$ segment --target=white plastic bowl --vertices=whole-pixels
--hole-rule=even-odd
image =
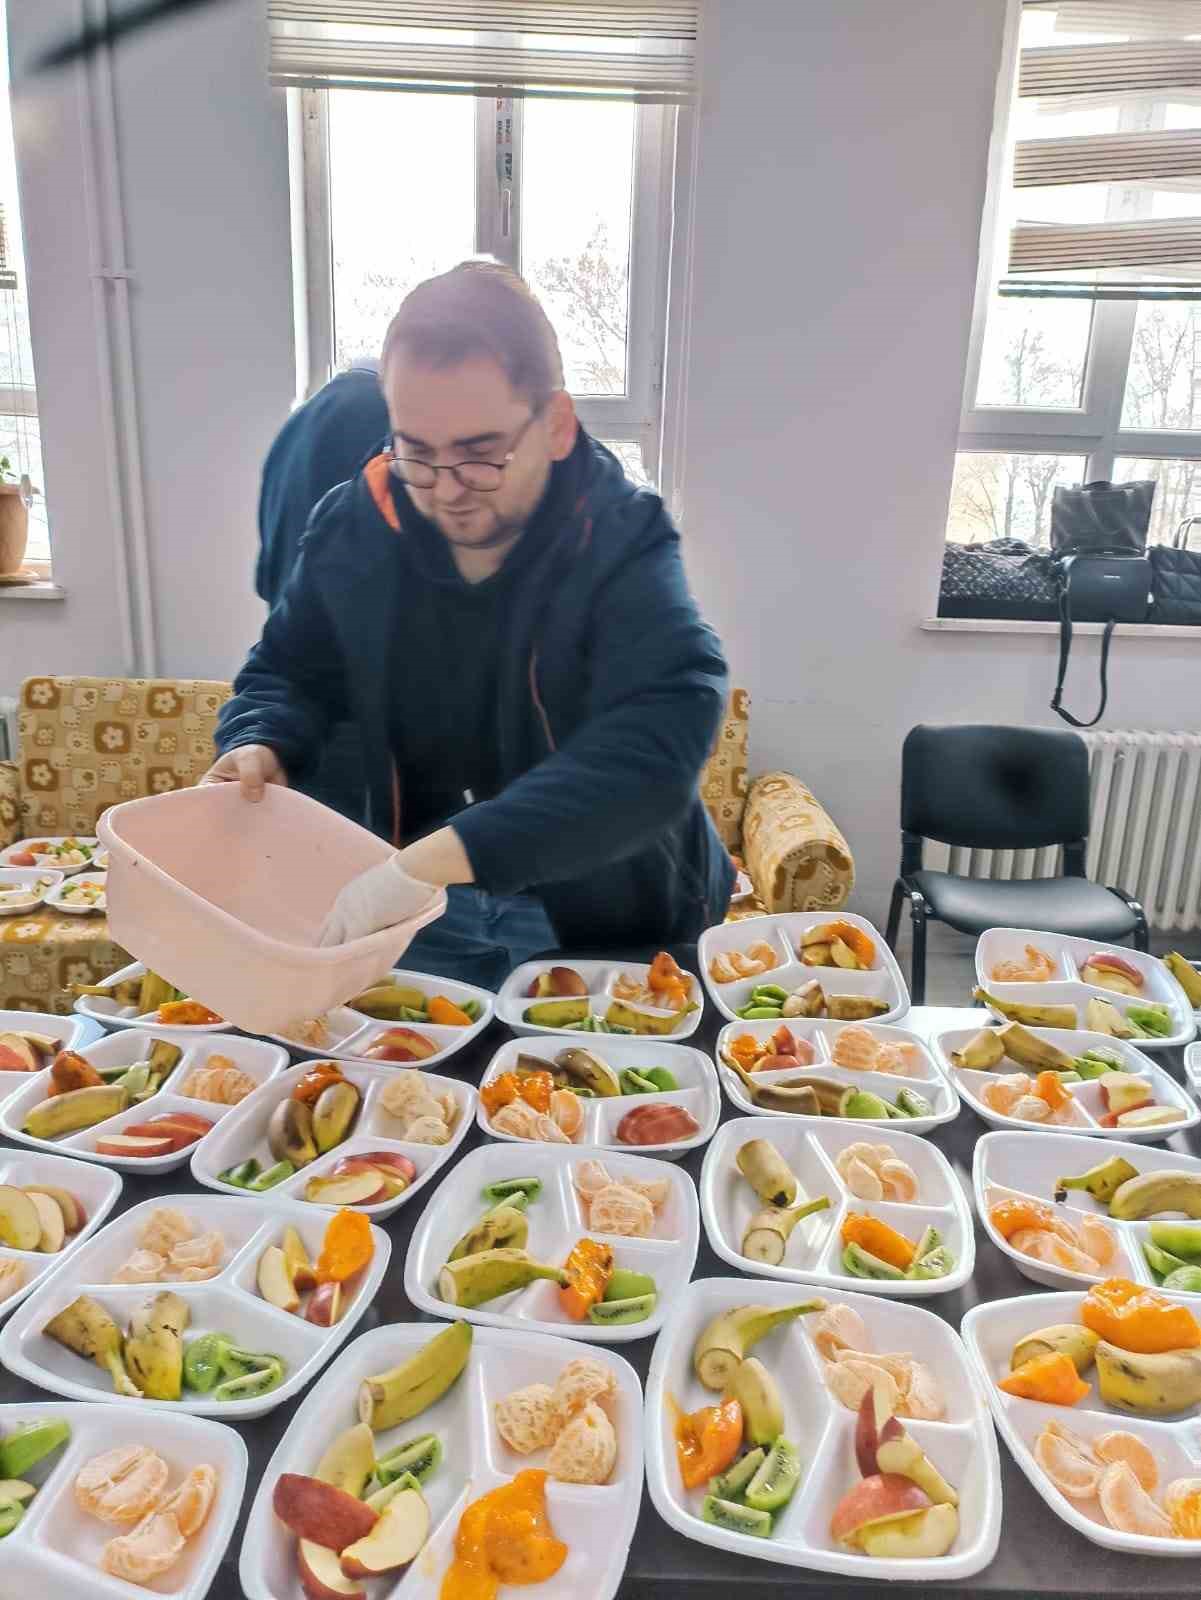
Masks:
[[[278,1034],[295,1021],[299,996],[308,1015],[320,1015],[366,989],[394,966],[417,932],[445,910],[445,891],[432,889],[426,908],[408,921],[339,946],[319,948],[320,929],[340,890],[354,877],[389,858],[391,847],[364,829],[297,791],[271,784],[257,804],[245,801],[235,783],[194,787],[123,803],[106,812],[97,826],[110,855],[108,914],[112,939],[179,988],[250,1033]]]

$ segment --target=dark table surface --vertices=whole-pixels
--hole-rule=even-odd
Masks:
[[[741,1557],[691,1541],[667,1527],[655,1513],[646,1490],[619,1600],[701,1600],[735,1588],[740,1600],[781,1600],[792,1591],[854,1590],[860,1593],[933,1592],[950,1597],[984,1594],[1015,1600],[1054,1600],[1090,1596],[1196,1599],[1199,1561],[1141,1558],[1103,1550],[1075,1533],[1048,1508],[1000,1444],[1004,1510],[999,1551],[988,1569],[961,1583],[908,1585],[865,1582]],[[263,1418],[238,1424],[251,1458],[242,1519],[209,1592],[209,1600],[241,1600],[237,1568],[245,1517],[272,1454],[306,1391]],[[1039,1291],[990,1243],[977,1223],[977,1261],[973,1279],[961,1290],[921,1301],[957,1328],[962,1314],[974,1304]],[[389,1273],[351,1338],[392,1322],[438,1321],[415,1311],[403,1292],[403,1267],[411,1234],[423,1207],[436,1198],[437,1187],[382,1223],[394,1243]],[[956,1120],[931,1134],[970,1196],[973,1148],[987,1127],[965,1105]],[[440,1070],[475,1083],[509,1031],[495,1023]],[[164,1192],[205,1193],[185,1169],[157,1181],[126,1174],[124,1191],[113,1215]],[[43,1391],[0,1368],[0,1421],[4,1403],[37,1402]],[[731,1269],[710,1250],[703,1230],[693,1277],[731,1276]],[[923,1034],[962,1023],[962,1012],[943,1019],[932,1009],[915,1012],[903,1022]],[[711,1053],[722,1019],[710,1004],[690,1044]],[[621,1345],[621,1352],[645,1381],[654,1339]],[[1167,1146],[1201,1156],[1201,1129],[1172,1136]],[[1182,1052],[1161,1052],[1154,1059],[1183,1082]],[[705,1150],[699,1147],[679,1164],[698,1181]],[[484,1139],[474,1125],[446,1172]],[[0,1543],[0,1600],[15,1600],[4,1588],[2,1550]],[[723,1121],[740,1114],[723,1096]],[[679,950],[678,959],[695,970],[695,961]]]

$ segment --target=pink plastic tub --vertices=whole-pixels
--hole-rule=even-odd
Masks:
[[[113,939],[172,984],[248,1032],[273,1033],[339,1005],[379,979],[396,962],[420,928],[436,919],[445,908],[445,892],[432,890],[429,905],[414,919],[329,950],[316,947],[321,927],[340,889],[354,876],[388,857],[391,846],[317,802],[287,788],[268,786],[260,803],[245,802],[235,783],[190,788],[115,805],[98,821],[97,834],[109,850],[108,919]]]

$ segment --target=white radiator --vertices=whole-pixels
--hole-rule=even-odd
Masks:
[[[18,702],[15,698],[0,696],[0,760],[16,760],[18,748]]]
[[[1090,752],[1090,831],[1087,858],[1087,875],[1096,882],[1120,887],[1143,903],[1150,927],[1167,932],[1201,928],[1201,733],[1121,731],[1082,734]],[[1034,851],[977,851],[926,842],[925,866],[978,878],[1010,879],[1050,876],[1060,871],[1057,847]]]

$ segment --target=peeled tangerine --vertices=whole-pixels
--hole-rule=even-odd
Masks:
[[[193,1468],[173,1493],[162,1504],[158,1510],[173,1514],[184,1538],[191,1538],[202,1528],[209,1514],[217,1490],[217,1474],[215,1468],[206,1463]]]
[[[1049,1479],[1069,1498],[1087,1500],[1096,1495],[1102,1469],[1088,1443],[1053,1421],[1038,1435],[1033,1452],[1036,1460]]]
[[[1201,1538],[1201,1478],[1194,1477],[1178,1479],[1169,1484],[1164,1492],[1164,1507],[1171,1521],[1174,1532],[1179,1538],[1192,1539]]]
[[[548,1384],[535,1383],[513,1392],[495,1405],[495,1423],[502,1438],[517,1454],[530,1454],[552,1443],[562,1424],[555,1408],[554,1393]]]
[[[74,1485],[75,1499],[80,1508],[104,1521],[119,1524],[135,1524],[157,1506],[163,1495],[169,1475],[167,1463],[150,1447],[143,1445],[128,1445],[113,1448],[87,1462],[77,1475]]]
[[[1052,1232],[1027,1227],[1009,1236],[1008,1242],[1016,1251],[1034,1260],[1059,1267],[1068,1271],[1094,1276],[1098,1274],[1100,1263],[1092,1256],[1074,1244],[1069,1243]]]
[[[103,1570],[128,1582],[143,1584],[167,1571],[178,1559],[185,1547],[185,1540],[174,1515],[168,1512],[153,1512],[131,1532],[112,1539],[103,1548],[100,1561]]]
[[[598,1485],[608,1481],[616,1461],[617,1441],[614,1428],[608,1417],[597,1404],[590,1402],[568,1422],[551,1448],[547,1463],[550,1476],[559,1481]]]
[[[561,1424],[592,1402],[609,1403],[616,1392],[616,1379],[611,1369],[592,1357],[579,1357],[571,1361],[561,1370],[553,1391],[553,1404]]]
[[[1099,1481],[1098,1496],[1102,1510],[1111,1526],[1118,1531],[1160,1537],[1174,1537],[1174,1523],[1147,1494],[1131,1466],[1124,1460],[1106,1466]]]

